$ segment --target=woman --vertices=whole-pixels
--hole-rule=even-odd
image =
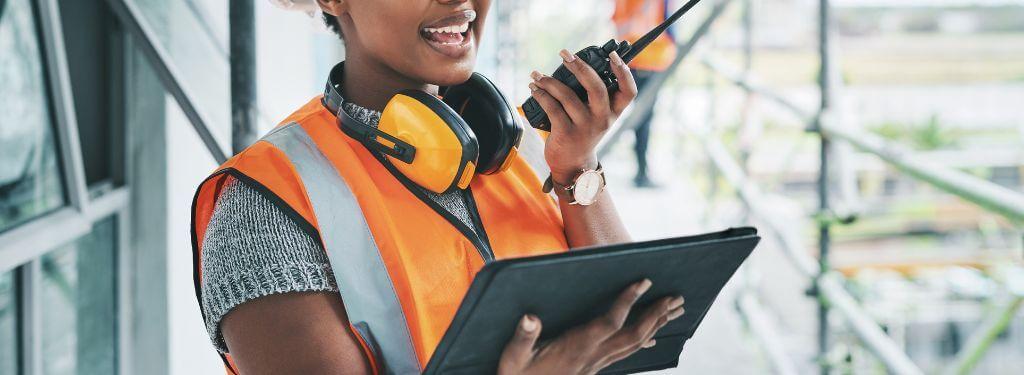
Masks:
[[[511,152],[499,170],[455,180],[466,189],[427,189],[408,175],[387,148],[369,147],[366,139],[355,139],[348,124],[383,130],[386,126],[427,127],[410,131],[436,132],[432,125],[389,121],[389,109],[404,90],[418,90],[436,96],[440,88],[472,82],[477,47],[490,5],[490,0],[318,0],[328,25],[344,38],[347,59],[333,71],[325,96],[313,99],[262,140],[230,160],[199,187],[193,209],[193,244],[196,256],[196,287],[209,333],[230,371],[248,374],[420,372],[442,336],[474,274],[490,259],[542,254],[577,247],[630,241],[608,193],[596,189],[588,198],[568,189],[584,175],[601,174],[594,149],[612,121],[636,95],[636,85],[619,56],[612,56],[622,89],[610,96],[595,72],[566,50],[560,56],[588,90],[589,101],[585,104],[564,84],[535,72],[529,88],[552,120],[552,131],[543,145],[531,129],[523,137],[521,155]],[[593,373],[653,343],[654,332],[683,313],[682,297],[664,297],[626,321],[634,302],[650,288],[651,282],[643,279],[625,289],[605,315],[538,346],[543,322],[528,314],[517,323],[517,332],[506,346],[497,372],[505,374],[536,373]],[[541,177],[549,170],[558,201],[541,191]],[[546,161],[531,166],[527,158]]]

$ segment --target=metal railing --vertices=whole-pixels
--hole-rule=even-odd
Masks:
[[[828,259],[831,227],[837,215],[831,211],[829,196],[829,150],[832,142],[846,142],[861,151],[876,156],[906,175],[961,198],[1018,226],[1024,224],[1024,195],[967,173],[926,162],[905,147],[885,140],[878,135],[846,126],[837,118],[831,107],[840,85],[832,56],[830,4],[828,0],[819,0],[819,51],[821,66],[818,85],[821,93],[821,102],[817,112],[809,111],[759,82],[751,75],[749,62],[742,71],[710,56],[700,59],[703,65],[740,88],[792,113],[821,139],[821,167],[818,180],[819,212],[816,216],[819,227],[819,258],[815,260],[804,247],[800,238],[787,229],[792,222],[781,222],[773,212],[763,205],[764,197],[720,141],[706,130],[689,129],[698,138],[713,166],[736,191],[749,216],[757,220],[776,241],[788,259],[802,275],[813,281],[813,292],[819,303],[819,343],[821,372],[828,373],[831,365],[824,358],[829,349],[828,318],[830,310],[837,312],[860,341],[890,372],[900,374],[921,374],[921,370],[845,289],[843,276],[830,270]],[[968,373],[1023,305],[1020,291],[1000,301],[1000,308],[992,312],[970,338],[945,372],[952,374]],[[758,301],[749,291],[742,291],[736,305],[747,321],[751,331],[763,346],[777,373],[790,373],[794,367],[780,350],[777,340],[767,336],[772,334]],[[653,109],[661,85],[642,93],[616,126],[608,140],[601,145],[600,156],[609,152],[622,132],[636,126],[644,115]],[[705,35],[728,1],[723,0],[686,43],[680,58],[688,56],[691,48]],[[679,65],[677,60],[669,70],[658,76],[658,83],[664,83]],[[752,21],[745,18],[743,24],[749,34]]]
[[[702,64],[732,83],[743,89],[765,98],[808,123],[812,123],[816,117],[820,117],[818,123],[826,136],[847,142],[864,152],[877,156],[887,163],[912,176],[937,188],[964,199],[1001,216],[1013,224],[1024,225],[1024,195],[994,183],[960,171],[929,163],[915,156],[912,151],[901,145],[887,141],[873,133],[842,126],[835,116],[827,113],[820,116],[815,116],[764,85],[757,83],[756,78],[749,74],[738,74],[735,68],[711,56],[705,56],[702,60]]]
[[[692,129],[706,153],[726,181],[735,188],[739,197],[746,207],[751,217],[756,219],[780,247],[786,257],[803,276],[815,281],[817,294],[822,305],[833,305],[844,318],[864,344],[891,372],[899,374],[917,374],[922,373],[906,355],[898,345],[890,339],[878,325],[873,322],[855,300],[843,287],[841,276],[823,270],[803,246],[802,241],[789,230],[790,222],[780,222],[777,215],[764,204],[768,201],[754,184],[750,182],[740,166],[729,153],[719,139],[697,129]]]
[[[878,135],[835,125],[839,122],[829,115],[817,116],[821,135],[847,142],[864,152],[875,155],[910,176],[963,199],[1019,225],[1024,211],[1024,195],[977,177],[920,160],[904,147],[884,140]],[[823,305],[831,304],[851,323],[851,327],[869,349],[894,373],[919,373],[920,371],[881,330],[843,289],[841,276],[833,274],[826,277],[818,277],[817,289]],[[989,347],[995,336],[1005,330],[1009,321],[1021,307],[1021,296],[1014,296],[1000,309],[987,319],[969,340],[946,373],[968,373]],[[716,138],[703,137],[709,155],[747,206],[753,216],[763,220],[770,232],[779,233],[786,223],[774,224],[770,212],[756,206],[763,198],[752,192],[752,186],[740,172],[738,167]],[[705,58],[702,63],[743,89],[763,96],[783,108],[789,109],[798,117],[809,120],[814,119],[798,106],[766,87],[756,84],[749,74],[740,76],[713,58]],[[779,241],[792,262],[812,278],[814,273],[809,271],[817,267],[809,257],[796,255],[806,253],[798,246],[799,240],[781,234]]]

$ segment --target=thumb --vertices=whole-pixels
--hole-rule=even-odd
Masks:
[[[499,374],[517,374],[522,372],[530,363],[534,354],[534,348],[541,331],[541,323],[539,319],[532,315],[524,315],[518,325],[515,334],[507,344],[502,354],[499,366]]]

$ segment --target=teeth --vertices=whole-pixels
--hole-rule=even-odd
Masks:
[[[463,24],[454,26],[450,26],[439,28],[425,28],[424,31],[430,33],[463,33],[469,30],[469,23],[465,23]]]

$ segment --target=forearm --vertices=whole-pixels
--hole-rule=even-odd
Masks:
[[[630,242],[631,238],[620,217],[610,194],[607,190],[601,192],[596,202],[591,206],[570,205],[567,199],[559,197],[559,206],[563,217],[565,234],[571,248],[575,248],[587,246],[613,244],[617,243]]]
[[[545,111],[551,124],[551,131],[545,143],[545,158],[551,170],[551,183],[556,189],[568,244],[573,248],[627,242],[631,241],[608,192],[602,190],[593,201],[594,176],[597,166],[596,147],[610,127],[613,121],[629,104],[637,93],[636,84],[626,64],[615,51],[611,53],[612,70],[619,83],[618,90],[609,92],[602,79],[593,68],[567,50],[561,50],[563,66],[570,71],[588,92],[585,100],[562,82],[534,71],[531,75],[535,81],[530,84],[532,96]],[[574,192],[576,179],[584,172],[590,172],[584,185],[585,200],[594,203],[588,206],[569,205],[573,198],[564,189],[572,183]]]

